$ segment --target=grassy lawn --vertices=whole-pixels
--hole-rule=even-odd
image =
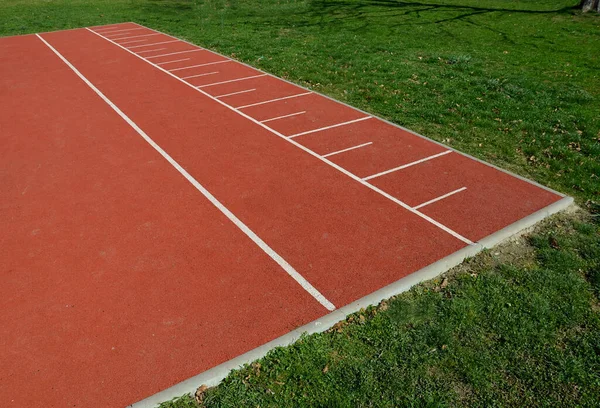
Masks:
[[[306,337],[293,346],[275,350],[265,358],[230,375],[220,386],[205,392],[204,406],[491,406],[572,405],[597,406],[600,393],[600,117],[600,16],[582,15],[574,8],[578,0],[450,0],[428,1],[362,0],[4,0],[0,5],[0,36],[129,21],[133,21],[182,37],[351,104],[575,197],[583,211],[553,217],[527,236],[476,257],[439,280],[425,284],[378,307],[353,316],[331,332]],[[195,407],[189,396],[164,407]]]

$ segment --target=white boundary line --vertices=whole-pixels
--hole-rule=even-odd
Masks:
[[[458,189],[457,189],[448,193],[428,201],[413,207],[414,209],[418,209],[428,205],[446,198],[455,194],[463,191],[467,189],[467,187],[463,187]]]
[[[291,277],[306,291],[311,295],[323,306],[330,311],[335,310],[335,306],[328,300],[285,260],[219,201],[151,138],[134,122],[97,88],[63,56],[44,39],[39,34],[35,35],[43,42],[82,80],[148,143],[161,155],[182,175],[236,226],[244,233],[261,249],[279,265]]]
[[[114,30],[116,29],[122,31],[136,29],[134,28],[122,29],[124,28],[120,27],[126,24],[135,24],[139,26],[138,24],[130,22],[126,23],[118,23],[105,25],[89,27],[91,29],[96,32],[100,33],[101,32],[96,30],[107,30],[102,32],[116,31]],[[144,26],[140,26],[141,29]]]
[[[336,124],[320,128],[307,131],[288,136],[288,138],[292,138],[318,132],[325,130],[342,126],[362,121],[373,118],[371,117],[373,116],[367,116],[361,118]]]
[[[229,80],[212,83],[204,85],[197,86],[197,88],[201,88],[213,86],[228,83],[240,81],[250,79],[267,76],[266,75],[268,74],[259,74],[261,75],[256,75],[245,77]]]
[[[141,45],[130,47],[123,47],[129,50],[133,48],[137,48],[140,47],[157,45],[171,43],[181,41],[179,40],[171,40],[167,41],[155,43],[142,45]],[[105,38],[108,40],[105,36],[104,38]],[[115,42],[115,44],[119,44],[117,43]],[[97,34],[99,33],[94,33]]]
[[[137,54],[149,52],[152,52],[164,50],[167,48],[160,48],[158,49],[148,50],[138,51]],[[150,58],[149,56],[148,58]]]
[[[278,98],[273,99],[261,102],[235,107],[236,110],[266,104],[273,102],[289,99],[298,97],[311,94],[314,92],[310,91],[308,92],[302,93],[284,97]]]
[[[446,150],[446,151],[436,154],[414,161],[394,168],[369,176],[363,178],[365,181],[381,176],[403,169],[422,163],[453,152],[452,150]]]
[[[370,145],[374,142],[368,142],[362,144],[351,147],[337,151],[332,152],[321,156],[324,157],[328,157],[334,155],[335,155],[349,151],[363,147],[369,145]]]
[[[307,153],[329,165],[361,184],[380,194],[416,215],[420,217],[451,235],[469,245],[474,245],[473,242],[454,231],[437,221],[413,208],[407,204],[373,185],[363,180],[359,177],[331,161],[321,156],[299,143],[275,130],[246,114],[218,99],[201,89],[196,87],[161,67],[136,54],[136,53],[87,28],[85,28],[94,34],[110,42],[167,74],[193,89],[195,89],[199,92],[231,110],[238,113],[239,115],[264,128],[281,138],[286,140]]]
[[[140,27],[138,28],[123,29],[110,31],[100,32],[104,35],[110,35],[114,33],[126,31],[130,31],[143,29],[147,27]]]
[[[218,64],[222,63],[226,63],[233,62],[230,60],[220,60],[218,61],[217,61],[206,63],[196,65],[185,67],[169,70],[169,72],[172,72],[187,69],[198,67],[202,67],[205,66]],[[148,61],[149,63],[153,64],[152,62]]]
[[[164,54],[151,56],[145,58],[155,58],[173,55],[185,53],[189,52],[206,51],[205,49],[201,48],[197,49],[183,51],[175,52]]]
[[[116,41],[127,39],[143,37],[153,36],[157,35],[161,35],[158,33],[153,33],[149,34],[139,35],[126,37],[116,38],[111,38],[111,40]]]
[[[211,75],[219,73],[219,71],[215,71],[213,72],[205,73],[201,74],[193,75],[181,78],[182,79],[186,79]]]
[[[284,115],[260,121],[262,123],[264,123],[281,119],[295,116],[299,115],[304,114],[307,112],[305,111],[301,111],[295,113]]]
[[[235,95],[244,93],[251,92],[256,90],[256,88],[252,89],[250,89],[234,92],[222,95],[216,96],[214,97],[217,98],[221,98]]]
[[[161,65],[173,63],[178,62],[186,61],[190,59],[191,58],[184,58],[186,59],[182,59],[169,61],[157,63],[157,65]]]
[[[123,42],[125,43],[120,43],[121,45],[125,45],[133,43],[137,43],[141,42],[148,41],[148,39],[141,39],[143,40],[138,40]]]

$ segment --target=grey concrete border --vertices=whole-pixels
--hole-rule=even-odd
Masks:
[[[565,197],[560,200],[480,240],[477,244],[468,246],[440,260],[335,311],[241,355],[225,362],[136,403],[132,404],[127,408],[155,408],[161,403],[189,393],[193,394],[200,385],[215,386],[233,370],[264,356],[271,350],[277,347],[290,345],[300,338],[303,333],[310,334],[324,332],[347,316],[371,305],[377,305],[383,300],[406,291],[418,283],[437,277],[460,263],[467,258],[472,257],[486,248],[490,248],[528,228],[547,217],[565,209],[573,203],[573,198]]]

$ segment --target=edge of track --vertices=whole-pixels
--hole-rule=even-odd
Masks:
[[[563,195],[562,199],[484,238],[474,245],[470,245],[366,296],[286,334],[239,356],[225,362],[129,406],[126,408],[156,408],[162,403],[187,394],[193,394],[200,385],[205,385],[211,387],[218,385],[231,371],[262,357],[274,348],[291,345],[304,334],[312,334],[324,332],[349,315],[369,306],[376,305],[383,300],[407,291],[417,284],[434,278],[483,251],[524,232],[537,223],[550,216],[566,209],[574,203],[573,198]]]

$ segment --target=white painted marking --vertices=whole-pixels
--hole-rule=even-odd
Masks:
[[[266,76],[268,74],[259,74],[261,75],[256,75],[245,77],[230,80],[222,81],[204,85],[197,86],[197,88],[201,88],[228,83],[240,81],[255,78]]]
[[[125,37],[117,38],[113,38],[110,40],[117,41],[134,38],[145,37],[151,36],[160,35],[159,33],[153,33],[149,34],[140,35]]]
[[[124,45],[135,43],[144,42],[149,40],[147,39],[144,39],[140,40],[129,41],[125,42],[119,44]]]
[[[407,204],[373,185],[363,180],[354,174],[336,164],[328,159],[321,156],[294,140],[289,138],[239,110],[212,96],[208,93],[192,85],[161,67],[147,60],[126,48],[121,46],[117,43],[89,29],[88,30],[130,53],[135,56],[145,61],[156,68],[178,80],[184,84],[194,89],[224,106],[237,113],[241,116],[262,127],[279,137],[287,141],[302,150],[327,164],[361,184],[370,189],[380,194],[409,211],[425,220],[458,239],[470,245],[474,245],[473,242],[454,231],[437,221],[413,208]]]
[[[235,95],[250,92],[257,90],[255,89],[250,89],[246,90],[230,93],[222,95],[216,96],[214,97],[217,98],[221,98]]]
[[[333,125],[320,128],[303,132],[288,136],[288,138],[293,138],[304,135],[313,133],[318,132],[329,129],[346,125],[366,120],[372,118],[371,116],[367,116],[361,118],[345,122],[340,123]]]
[[[260,121],[262,123],[264,123],[280,119],[291,117],[299,115],[304,114],[307,112],[305,111],[300,111],[302,112],[291,113],[293,114],[284,115],[268,119]]]
[[[203,186],[151,138],[134,122],[96,87],[62,55],[40,36],[36,34],[62,61],[120,116],[149,144],[160,154],[203,195],[243,232],[261,249],[276,262],[305,290],[310,294],[329,311],[335,310],[335,306],[328,300],[286,261],[270,247],[247,226],[219,201]]]
[[[289,96],[273,99],[261,102],[246,105],[237,107],[232,109],[242,109],[254,106],[256,106],[273,102],[289,99],[298,97],[310,94],[313,93],[310,91],[306,92]]]
[[[458,189],[457,189],[448,193],[428,201],[413,207],[414,209],[418,209],[438,201],[446,198],[455,194],[463,191],[467,189],[467,187],[463,187]]]
[[[179,40],[169,40],[171,41],[167,41],[155,43],[149,44],[141,45],[130,47],[124,47],[127,48],[129,50],[133,48],[137,48],[140,47],[157,45],[171,43],[175,42],[179,42]],[[119,43],[114,43],[117,44]]]
[[[156,55],[148,57],[146,58],[155,58],[173,55],[185,53],[190,52],[205,51],[205,49],[199,48],[201,49],[196,49],[183,51],[168,53],[166,54]]]
[[[221,61],[217,61],[208,63],[201,64],[185,67],[169,70],[170,72],[187,69],[198,67],[200,67],[217,64],[224,63],[233,62],[230,60],[219,60]],[[147,62],[151,63],[150,61]]]
[[[157,65],[161,65],[173,63],[177,62],[186,61],[190,59],[191,58],[184,58],[186,59],[181,59],[175,60],[164,62],[157,63]]]
[[[219,73],[219,71],[216,71],[212,72],[200,74],[189,76],[187,76],[180,79],[187,79],[192,78],[205,76]]]
[[[159,49],[148,50],[138,51],[137,54],[139,54],[148,52],[152,52],[164,50],[167,48],[157,48]],[[148,58],[150,58],[149,56]]]
[[[121,27],[123,25],[128,23],[117,23],[115,24],[92,27],[94,32],[101,33],[106,33],[110,31],[117,31],[114,29],[117,29],[121,31],[132,30],[137,28],[129,28],[125,29]]]
[[[452,150],[448,150],[443,152],[430,156],[424,158],[398,167],[387,170],[383,172],[379,173],[363,178],[364,182],[365,181],[384,175],[409,167],[428,161],[447,154],[452,153]]]
[[[102,31],[101,34],[104,35],[109,35],[114,33],[121,32],[125,31],[126,32],[135,30],[146,29],[145,27],[141,27],[137,28],[133,28],[116,30],[109,29],[109,31]],[[92,30],[99,33],[101,33],[100,32],[96,30]]]
[[[324,155],[321,157],[327,157],[335,155],[349,151],[363,147],[369,145],[370,145],[374,142],[368,142],[362,144],[344,149],[336,151]]]

